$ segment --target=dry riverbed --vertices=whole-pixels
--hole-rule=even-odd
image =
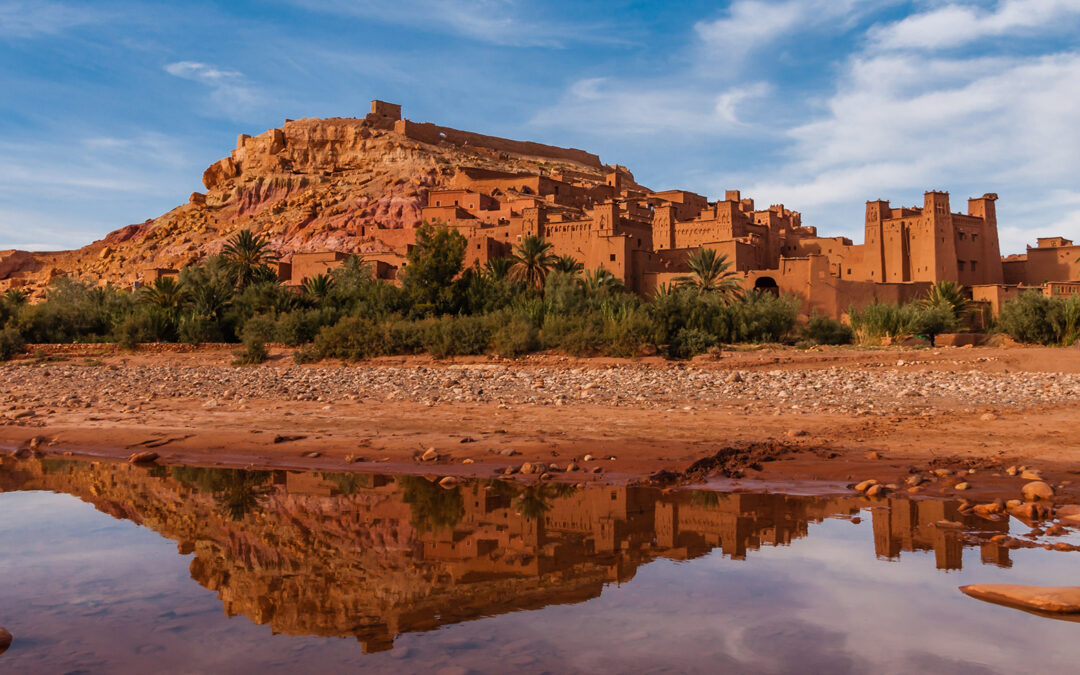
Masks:
[[[1058,503],[1078,501],[1080,350],[1034,348],[761,350],[724,353],[723,357],[678,364],[659,360],[572,359],[545,355],[517,361],[475,359],[437,362],[426,358],[392,359],[355,364],[294,365],[287,350],[273,350],[271,361],[259,367],[233,368],[228,349],[124,353],[105,347],[81,347],[43,358],[25,358],[0,367],[0,442],[10,451],[124,458],[136,452],[156,452],[161,461],[244,466],[283,466],[486,476],[509,472],[546,473],[553,479],[676,482],[722,478],[744,487],[800,484],[805,489],[847,490],[852,483],[876,481],[886,490],[917,495],[956,495],[976,500],[1021,498],[1023,469],[1041,472]]]

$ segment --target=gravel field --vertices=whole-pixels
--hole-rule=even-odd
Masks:
[[[866,414],[916,413],[939,407],[970,409],[989,406],[1014,407],[1064,403],[1080,399],[1080,374],[1021,372],[988,373],[961,364],[953,370],[919,370],[917,362],[903,360],[870,368],[833,367],[805,370],[724,370],[686,365],[662,368],[632,365],[606,368],[525,368],[493,364],[431,367],[365,366],[321,368],[303,367],[234,368],[225,366],[11,365],[0,368],[0,415],[9,420],[29,409],[54,407],[138,410],[141,406],[166,405],[170,398],[203,400],[205,408],[243,406],[254,400],[337,402],[404,400],[434,405],[452,402],[566,406],[584,403],[654,409],[744,406],[748,409]]]

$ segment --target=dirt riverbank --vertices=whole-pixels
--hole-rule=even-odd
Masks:
[[[161,461],[221,465],[424,473],[487,477],[530,464],[556,465],[552,479],[633,481],[664,471],[669,480],[700,479],[718,475],[745,485],[812,483],[829,490],[872,478],[907,492],[914,473],[926,478],[913,495],[1017,498],[1025,480],[1005,472],[1009,466],[1037,468],[1057,492],[1058,502],[1080,502],[1080,411],[1080,350],[1039,348],[829,349],[818,351],[779,349],[727,352],[719,359],[674,363],[656,360],[574,359],[547,355],[516,361],[469,359],[437,362],[427,358],[384,359],[357,364],[293,365],[289,350],[275,349],[267,365],[232,368],[232,351],[222,348],[126,353],[103,347],[80,347],[0,366],[0,443],[9,450],[34,446],[40,453],[121,458],[146,449],[160,454]],[[432,447],[439,458],[424,462],[418,457]]]

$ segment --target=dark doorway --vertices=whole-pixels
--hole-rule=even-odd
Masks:
[[[770,277],[764,276],[756,279],[754,285],[754,291],[769,293],[775,296],[779,296],[779,288],[776,281]]]

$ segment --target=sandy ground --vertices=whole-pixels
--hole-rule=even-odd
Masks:
[[[869,409],[853,413],[851,404],[792,409],[776,401],[701,397],[682,389],[661,407],[643,402],[570,398],[557,404],[456,400],[384,400],[363,396],[299,401],[268,389],[260,395],[213,401],[195,394],[143,400],[101,399],[72,407],[64,401],[91,398],[85,377],[77,387],[54,374],[58,368],[84,369],[139,381],[143,367],[167,365],[176,372],[228,369],[234,355],[227,348],[126,353],[109,348],[78,347],[49,356],[26,357],[0,368],[1,445],[9,452],[32,445],[46,455],[125,458],[135,452],[153,450],[166,463],[397,472],[487,477],[520,468],[524,462],[555,464],[552,479],[582,481],[635,481],[665,470],[696,481],[717,474],[736,487],[800,485],[842,490],[850,483],[872,478],[907,491],[906,479],[916,472],[929,478],[917,494],[1015,498],[1026,481],[1004,472],[1009,465],[1036,467],[1056,489],[1058,502],[1080,502],[1080,389],[1072,378],[1052,401],[982,398],[973,406],[971,392],[948,392],[918,407],[899,405],[896,391],[876,390],[872,382],[858,393]],[[1052,374],[1080,375],[1080,349],[1002,348],[763,350],[726,352],[722,358],[681,364],[652,359],[628,361],[540,356],[512,362],[475,359],[435,362],[427,358],[387,359],[351,365],[323,364],[307,367],[326,375],[327,366],[346,370],[400,366],[456,375],[462,366],[492,364],[548,373],[638,369],[655,379],[690,371],[720,376],[736,372],[777,377],[797,371],[810,382],[829,371],[830,382],[868,372],[891,377],[898,373],[940,381],[983,373],[1006,385]],[[271,374],[296,369],[287,349],[274,349],[270,363],[255,367]],[[699,460],[719,454],[722,461],[683,474]],[[440,458],[423,463],[417,455],[434,447]],[[933,470],[950,469],[950,476],[935,476]],[[564,472],[572,460],[579,470]]]

